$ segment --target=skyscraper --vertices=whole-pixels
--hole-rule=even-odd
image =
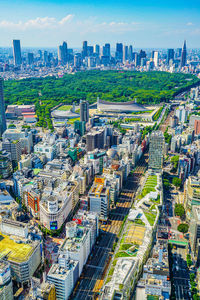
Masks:
[[[149,154],[149,168],[155,171],[160,171],[162,170],[163,162],[163,158],[164,148],[165,142],[163,133],[160,131],[156,131],[152,132],[150,137]]]
[[[128,46],[125,46],[124,44],[123,51],[123,62],[126,62],[128,59]]]
[[[44,54],[44,63],[47,64],[48,62],[48,53],[45,49]]]
[[[117,60],[122,62],[123,56],[123,44],[121,43],[117,43],[116,46],[116,51],[115,55],[116,59]]]
[[[95,44],[94,48],[94,52],[98,57],[100,54],[100,46],[97,44]]]
[[[128,53],[128,57],[129,61],[132,61],[133,59],[133,48],[131,44],[129,47]]]
[[[174,61],[174,49],[168,49],[167,56],[167,63],[168,65],[170,61]]]
[[[89,103],[86,101],[80,100],[80,121],[83,121],[88,122],[89,118]]]
[[[68,52],[67,43],[65,42],[63,42],[63,44],[59,46],[58,47],[58,58],[59,62],[63,63],[63,64],[67,63],[68,57]]]
[[[14,62],[15,66],[20,66],[22,64],[21,51],[20,40],[13,40],[13,50]]]
[[[28,53],[28,57],[27,55],[28,60],[28,64],[31,65],[33,64],[34,60],[34,54],[32,53]]]
[[[1,137],[3,133],[6,129],[6,124],[5,109],[4,97],[3,92],[3,80],[0,76],[0,135]]]
[[[159,61],[159,52],[158,51],[154,51],[154,59],[153,57],[155,67],[158,67]]]
[[[186,65],[187,59],[187,52],[186,45],[186,41],[185,39],[184,44],[182,49],[181,58],[181,67],[184,67]]]
[[[88,48],[87,41],[83,41],[83,46],[82,53],[82,57],[85,58],[88,54]]]

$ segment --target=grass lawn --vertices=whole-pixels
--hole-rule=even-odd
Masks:
[[[124,244],[120,245],[120,248],[118,249],[123,250],[128,250],[131,246],[132,248],[133,244]]]
[[[156,214],[155,214],[152,212],[144,212],[145,215],[150,225],[153,226],[156,218]]]
[[[69,124],[74,124],[75,121],[80,120],[80,118],[72,118],[74,119],[70,119],[66,122]]]
[[[150,176],[148,177],[146,182],[141,193],[138,198],[141,199],[145,197],[145,196],[151,192],[155,192],[156,191],[155,188],[157,185],[157,176],[155,175]]]
[[[128,254],[127,252],[123,251],[118,251],[115,256],[115,258],[122,257],[135,257],[137,253],[137,252],[136,250],[134,254]]]
[[[72,105],[62,105],[64,106],[60,106],[58,109],[58,110],[63,111],[67,111],[71,109],[72,107]]]
[[[135,219],[134,223],[140,225],[145,226],[145,223],[140,219]]]

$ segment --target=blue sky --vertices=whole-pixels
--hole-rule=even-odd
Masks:
[[[144,47],[142,48],[181,47],[185,38],[189,47],[193,47],[200,48],[200,0],[170,0],[166,1],[150,0],[100,0],[96,1],[88,0],[83,1],[73,0],[0,0],[0,34],[1,32],[0,46],[10,46],[13,38],[20,38],[22,46],[29,47],[35,46],[40,47],[55,47],[65,39],[68,43],[69,47],[79,47],[83,40],[87,40],[90,44],[110,42],[113,46],[117,42],[123,42],[126,44],[132,44],[137,48]]]

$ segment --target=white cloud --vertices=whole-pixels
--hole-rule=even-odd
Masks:
[[[44,17],[42,18],[38,17],[35,19],[31,19],[25,22],[20,21],[16,23],[4,20],[0,21],[0,28],[17,29],[22,30],[36,28],[36,29],[49,28],[55,28],[64,25],[72,20],[74,16],[70,14],[68,15],[65,16],[65,17],[58,21],[53,17]]]
[[[63,18],[58,22],[60,25],[64,25],[66,23],[70,22],[74,17],[75,16],[70,14],[68,15]]]
[[[191,22],[189,22],[185,25],[190,26],[192,26],[195,25]]]

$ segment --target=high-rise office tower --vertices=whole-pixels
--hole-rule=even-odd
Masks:
[[[33,53],[28,53],[28,58],[27,56],[28,60],[28,64],[31,65],[32,65],[34,61],[34,57]]]
[[[63,42],[63,46],[62,44],[63,50],[63,54],[64,62],[65,64],[68,60],[68,49],[67,42]]]
[[[154,58],[154,51],[155,53],[154,49],[151,53],[151,60],[155,59]]]
[[[6,129],[6,124],[5,109],[4,97],[3,92],[3,80],[0,76],[0,135],[1,137],[3,133]]]
[[[140,55],[140,59],[145,58],[146,58],[146,52],[141,49],[139,55]]]
[[[86,101],[80,100],[80,121],[83,121],[88,122],[89,118],[89,103]]]
[[[93,46],[87,46],[87,55],[89,56],[93,56],[94,49]]]
[[[150,137],[149,154],[149,168],[156,171],[160,171],[162,170],[163,162],[163,157],[165,141],[163,133],[160,131],[155,131],[153,132],[152,132]]]
[[[88,54],[88,46],[87,41],[83,41],[83,46],[82,53],[82,57],[85,58]]]
[[[45,64],[48,63],[48,52],[46,51],[44,51],[44,62]]]
[[[59,45],[58,48],[58,60],[59,62],[63,62],[63,49],[62,45]]]
[[[158,51],[154,51],[154,58],[153,59],[155,67],[158,67],[159,63],[159,52]]]
[[[123,51],[123,62],[126,62],[128,59],[128,46],[125,46],[124,44]]]
[[[42,60],[42,51],[40,50],[38,50],[39,60]]]
[[[13,40],[13,50],[14,62],[15,66],[20,66],[22,63],[21,51],[20,40]]]
[[[76,68],[80,68],[81,66],[81,54],[80,53],[76,53],[74,56],[74,67]]]
[[[184,44],[182,49],[181,58],[181,67],[184,67],[186,65],[187,59],[187,52],[186,45],[186,41],[185,39]]]
[[[133,48],[131,44],[129,47],[128,53],[128,57],[129,61],[132,61],[133,59]]]
[[[141,59],[139,54],[135,52],[134,57],[135,66],[138,67],[136,66],[140,66],[141,62]]]
[[[167,63],[168,65],[170,61],[174,61],[174,49],[168,49],[167,56]]]
[[[98,57],[100,54],[100,47],[97,43],[94,47],[94,52]]]
[[[179,58],[181,57],[182,49],[183,48],[177,48],[176,51],[176,57]]]
[[[58,58],[59,62],[63,63],[63,64],[67,63],[68,57],[68,50],[67,43],[65,42],[63,42],[63,44],[59,46],[58,47]]]
[[[123,44],[121,43],[117,43],[116,46],[116,51],[115,55],[116,59],[117,60],[122,62],[123,56]]]
[[[110,44],[108,43],[107,42],[103,48],[103,56],[106,56],[110,58]]]

